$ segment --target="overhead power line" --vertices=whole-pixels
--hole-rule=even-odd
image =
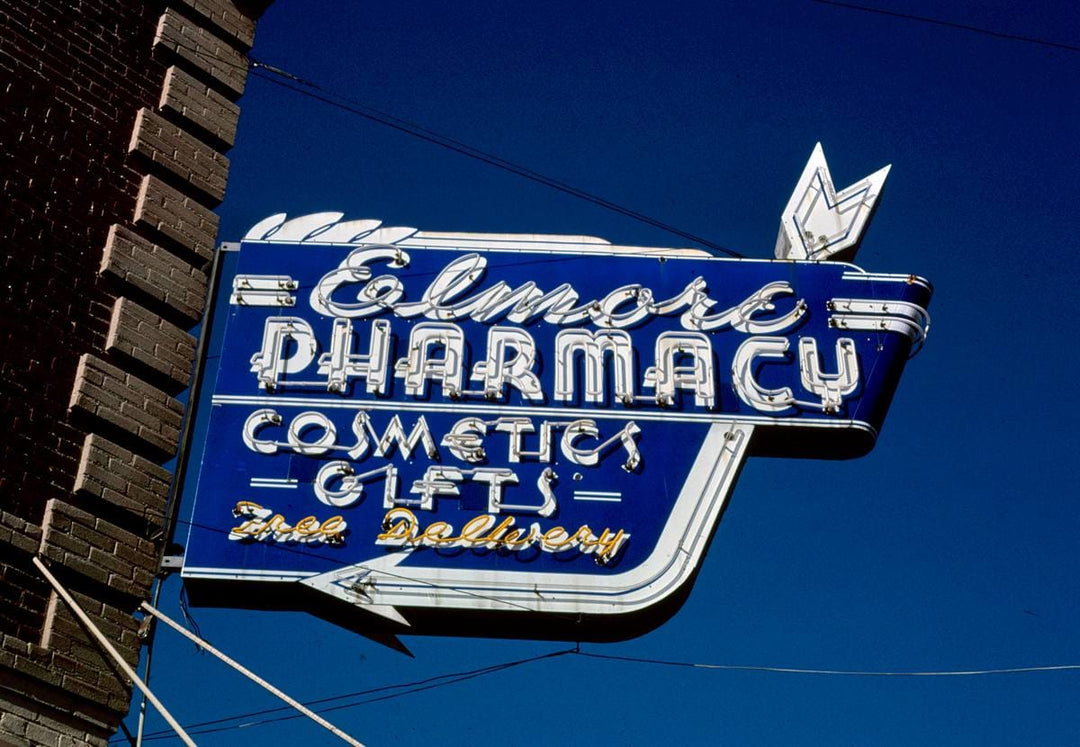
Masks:
[[[713,664],[677,661],[628,656],[608,655],[583,651],[575,651],[577,655],[589,658],[632,663],[712,670],[758,672],[785,674],[826,675],[864,677],[945,677],[998,675],[1080,670],[1080,664],[961,670],[899,671],[828,669],[751,665]]]
[[[579,647],[570,652],[585,657],[637,663],[692,668],[737,671],[752,671],[795,674],[812,674],[881,677],[929,677],[986,675],[1032,673],[1059,671],[1080,671],[1080,664],[1067,664],[959,670],[893,671],[869,670],[825,669],[756,665],[710,664],[601,654],[583,651]],[[323,559],[338,560],[327,555],[323,555],[307,550],[285,546],[281,550],[299,555]],[[179,520],[184,524],[201,529],[226,534],[230,531],[189,521]],[[392,574],[379,570],[403,580],[418,582],[405,573]],[[318,703],[351,696],[352,694],[313,702]],[[492,601],[497,601],[497,597],[477,596]],[[570,615],[552,615],[566,619],[570,619]],[[532,607],[520,607],[524,610],[535,611]],[[541,658],[567,653],[563,652],[558,654],[545,655]],[[458,591],[466,591],[456,587],[448,586]],[[520,663],[534,660],[529,659]]]
[[[382,686],[304,702],[305,707],[316,708],[318,713],[327,713],[397,698],[469,680],[536,662],[575,653],[575,649],[562,649],[517,660],[513,660],[465,671],[443,674],[409,682]],[[282,706],[243,713],[190,724],[186,728],[196,735],[206,734],[244,728],[248,728],[297,719],[301,714],[288,713],[279,715],[290,710],[288,706]],[[162,730],[146,735],[146,741],[172,738],[172,730]],[[114,739],[109,744],[123,744],[122,740]],[[339,702],[348,700],[353,702]]]
[[[514,162],[398,117],[376,110],[352,98],[333,92],[318,84],[252,58],[251,63],[254,75],[280,87],[379,124],[540,184],[667,232],[726,255],[739,258],[745,256],[707,239],[592,193],[540,173]]]
[[[878,8],[831,0],[812,0],[816,3],[908,20],[920,22],[977,33],[997,38],[1012,40],[1076,52],[1080,52],[1080,46],[1067,44],[993,30],[945,20]]]
[[[198,47],[178,44],[178,46],[196,55],[236,69],[251,69],[255,76],[286,89],[409,135],[514,174],[678,236],[720,253],[737,258],[746,258],[743,254],[724,247],[717,243],[569,184],[417,124],[371,107],[356,99],[334,92],[315,82],[249,56],[244,65],[231,62]]]
[[[384,686],[308,701],[305,705],[314,708],[321,714],[375,703],[461,682],[534,662],[574,655],[592,659],[635,664],[734,672],[757,672],[779,674],[888,678],[960,677],[1042,673],[1080,670],[1080,664],[958,670],[898,671],[806,668],[756,665],[713,664],[595,653],[575,647],[461,672],[449,673],[411,682]],[[298,714],[275,715],[290,710],[286,707],[276,707],[184,725],[190,733],[198,735],[261,726],[301,718]],[[171,738],[172,731],[164,730],[147,735],[148,740]],[[112,744],[123,744],[115,739]]]

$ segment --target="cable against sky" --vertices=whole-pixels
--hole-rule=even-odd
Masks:
[[[377,111],[343,95],[331,92],[319,85],[252,58],[253,74],[275,85],[382,125],[495,167],[662,230],[732,257],[743,259],[744,255],[682,229],[530,169],[490,153],[406,121]],[[274,75],[260,74],[264,70]]]
[[[321,714],[356,707],[412,694],[465,681],[537,661],[575,655],[591,659],[643,665],[732,672],[754,672],[778,674],[881,678],[960,677],[1044,673],[1080,670],[1080,664],[1066,664],[957,670],[884,671],[762,665],[746,665],[667,660],[636,656],[603,654],[583,650],[578,646],[573,649],[565,649],[466,671],[443,674],[416,681],[377,687],[303,702],[307,707],[325,706],[316,710]],[[204,734],[263,725],[302,718],[300,714],[273,715],[289,711],[289,707],[281,706],[222,717],[183,726],[193,734]],[[148,734],[148,740],[170,738],[173,734],[170,729]],[[221,533],[227,531],[180,519],[179,523]],[[281,548],[293,553],[315,557],[326,557],[300,548]],[[351,698],[361,698],[354,702],[340,703]],[[250,722],[261,715],[267,718]],[[243,721],[237,725],[228,722]],[[124,743],[114,740],[111,744]]]
[[[469,670],[432,676],[421,680],[382,686],[305,702],[307,707],[324,706],[318,712],[325,713],[392,699],[457,683],[531,663],[575,653],[575,649],[563,649],[522,659],[509,661]],[[263,725],[297,719],[301,715],[290,713],[281,717],[271,715],[289,711],[290,707],[274,707],[200,722],[190,725],[193,734],[204,734]],[[174,733],[170,730],[163,730],[146,735],[147,740],[171,738]],[[356,702],[326,706],[331,703],[352,698],[364,698]],[[273,716],[257,721],[246,721],[260,716]],[[123,744],[122,740],[113,739],[109,744]],[[244,723],[232,724],[227,722],[244,720]]]
[[[335,92],[315,82],[248,56],[248,66],[237,65],[199,48],[180,44],[178,46],[195,54],[235,69],[251,69],[254,76],[285,89],[319,102],[492,166],[667,232],[731,257],[744,259],[744,255],[707,239],[650,216],[488,152],[399,117],[373,108],[356,99]]]
[[[375,703],[461,682],[535,662],[572,655],[593,659],[642,665],[674,667],[717,671],[807,675],[888,678],[960,677],[1042,673],[1080,670],[1079,664],[961,670],[897,671],[826,669],[753,665],[713,664],[594,653],[575,647],[461,672],[438,675],[419,681],[389,685],[309,701],[304,704],[309,707],[324,705],[318,713],[327,713]],[[301,714],[273,715],[291,710],[284,706],[255,711],[184,725],[192,734],[206,734],[244,728],[250,728],[302,718]],[[170,738],[174,735],[169,729],[147,734],[146,740]],[[354,702],[336,703],[352,698],[362,698]],[[114,740],[110,744],[122,744],[122,741]]]
[[[854,10],[907,20],[914,21],[982,34],[996,38],[1017,41],[1076,52],[1080,52],[1080,46],[1054,42],[1036,38],[996,31],[988,29],[934,18],[848,3],[835,0],[812,0],[819,4],[833,6],[850,10]]]

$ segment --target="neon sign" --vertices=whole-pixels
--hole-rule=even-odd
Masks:
[[[673,604],[692,577],[747,455],[855,457],[872,448],[905,362],[925,338],[930,285],[916,276],[875,274],[841,262],[722,260],[697,251],[614,246],[593,238],[432,233],[323,214],[293,218],[275,215],[252,228],[224,271],[229,300],[212,321],[214,365],[202,391],[202,424],[194,448],[201,461],[183,576],[197,598],[215,603],[231,584],[296,591],[292,606],[303,608],[313,589],[340,606],[368,611],[420,632],[441,632],[456,615],[526,615],[541,636],[614,637],[618,620]]]

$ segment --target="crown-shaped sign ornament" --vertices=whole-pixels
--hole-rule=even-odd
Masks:
[[[877,203],[889,166],[837,193],[818,144],[782,215],[774,260],[720,259],[700,250],[613,245],[591,237],[430,232],[322,213],[293,218],[276,214],[252,227],[237,250],[224,253],[218,307],[209,323],[210,344],[191,452],[200,467],[185,489],[195,505],[182,573],[196,603],[306,609],[357,628],[385,626],[398,631],[525,636],[579,640],[620,638],[658,624],[685,596],[747,456],[852,457],[872,449],[905,363],[925,340],[931,286],[917,275],[871,273],[835,259],[852,258]]]
[[[820,142],[815,147],[790,199],[782,213],[775,253],[776,259],[811,260],[824,260],[829,259],[849,261],[853,259],[872,216],[892,165],[887,165],[860,181],[839,192],[835,190]]]

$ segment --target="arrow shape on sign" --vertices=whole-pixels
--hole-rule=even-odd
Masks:
[[[775,252],[776,259],[803,260],[852,260],[855,254],[882,190],[891,165],[886,166],[840,192],[835,189],[821,145],[817,143],[788,203],[782,212]]]
[[[408,552],[399,552],[381,557],[365,563],[350,566],[304,579],[301,579],[301,583],[314,589],[355,605],[375,614],[409,627],[409,623],[394,607],[375,602],[374,597],[376,586],[383,578],[392,578],[397,574],[392,570],[408,556]]]
[[[437,568],[405,564],[414,551],[401,551],[301,580],[302,584],[402,624],[410,624],[397,608],[433,606],[467,609],[540,611],[561,613],[618,614],[639,611],[671,595],[694,573],[746,457],[754,426],[712,424],[696,457],[690,477],[682,488],[653,553],[636,567],[618,573],[574,574],[509,571],[478,572],[474,570]]]

